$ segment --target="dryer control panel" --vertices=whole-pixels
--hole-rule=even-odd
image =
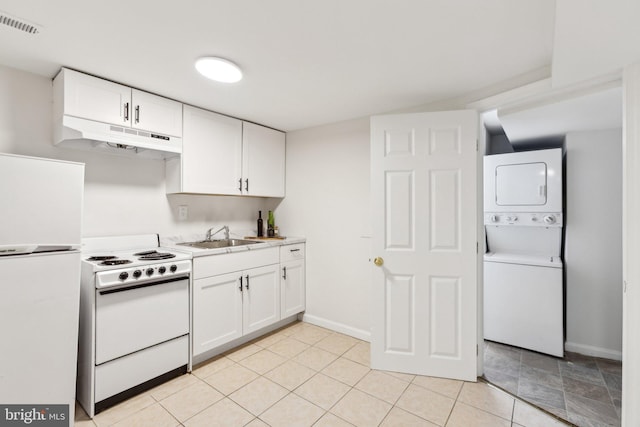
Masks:
[[[559,212],[536,212],[532,213],[520,212],[484,212],[484,225],[509,225],[528,226],[551,227],[563,227],[563,214]]]

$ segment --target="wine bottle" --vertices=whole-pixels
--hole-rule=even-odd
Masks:
[[[263,225],[263,220],[261,216],[261,211],[259,211],[259,217],[257,220],[257,237],[262,237],[264,236]]]

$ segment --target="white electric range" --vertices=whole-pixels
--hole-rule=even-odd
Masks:
[[[189,353],[190,327],[191,255],[159,246],[158,234],[86,238],[82,240],[82,261],[78,369],[78,400],[90,417],[104,409],[191,369]]]

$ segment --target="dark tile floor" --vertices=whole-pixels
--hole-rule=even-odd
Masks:
[[[561,418],[581,427],[620,426],[621,389],[622,381],[622,362],[586,356],[575,353],[566,353],[563,359],[485,340],[484,363],[484,376],[488,381],[521,398]]]

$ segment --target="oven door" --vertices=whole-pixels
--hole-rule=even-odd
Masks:
[[[189,333],[189,278],[186,276],[151,282],[130,287],[96,290],[96,365],[181,336]]]

